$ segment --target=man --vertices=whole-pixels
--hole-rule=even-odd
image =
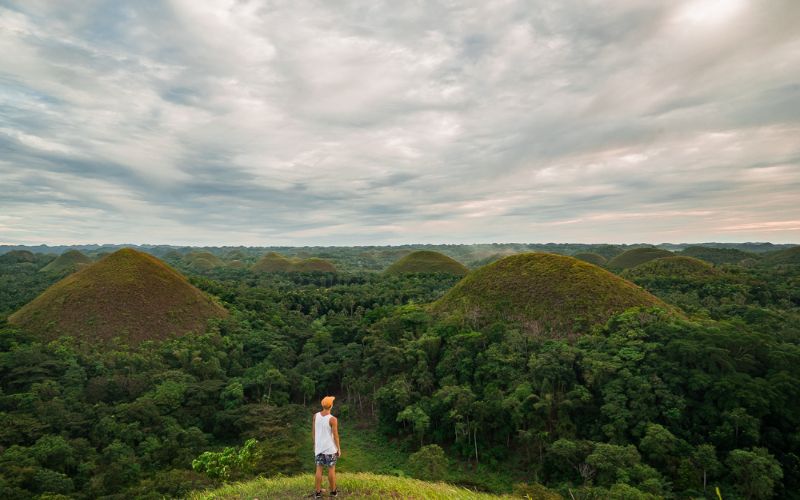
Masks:
[[[335,476],[335,467],[337,460],[341,455],[341,450],[338,431],[338,419],[331,414],[332,407],[335,397],[327,396],[321,400],[322,410],[314,415],[312,423],[312,435],[314,446],[316,469],[314,498],[323,498],[321,489],[323,465],[328,468],[328,473],[330,496],[335,497],[338,493]]]

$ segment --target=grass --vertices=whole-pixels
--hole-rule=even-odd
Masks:
[[[467,267],[455,260],[441,253],[432,251],[416,251],[401,258],[393,264],[387,269],[386,273],[391,274],[426,273],[434,274],[436,273],[451,274],[461,276],[466,275],[468,271]]]
[[[680,255],[692,257],[715,264],[736,264],[746,259],[758,259],[761,257],[757,254],[743,251],[738,249],[706,247],[702,246],[691,246],[681,250]]]
[[[121,336],[126,343],[135,344],[145,340],[160,340],[191,331],[203,331],[209,318],[226,316],[226,311],[209,297],[193,286],[180,274],[155,257],[132,249],[122,249],[68,276],[47,289],[39,296],[9,317],[9,322],[49,340],[64,335],[90,340],[109,340]]]
[[[337,488],[342,498],[368,498],[383,499],[390,498],[443,500],[448,499],[487,499],[512,498],[507,496],[500,496],[475,492],[445,483],[434,483],[411,479],[364,472],[337,473]],[[261,478],[251,481],[227,485],[216,490],[196,493],[188,497],[193,500],[210,499],[283,499],[308,497],[313,491],[314,478],[311,473],[291,477]],[[328,482],[325,478],[323,486]]]
[[[636,306],[645,307],[656,306],[668,310],[672,308],[648,292],[632,283],[603,269],[572,257],[545,253],[527,253],[507,257],[472,272],[433,305],[433,311],[473,323],[486,324],[496,321],[516,321],[525,329],[534,333],[557,332],[568,334],[586,329],[591,325],[604,322],[612,315]]]

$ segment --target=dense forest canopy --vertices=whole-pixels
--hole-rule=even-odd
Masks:
[[[456,287],[462,277],[441,273],[383,273],[385,269],[416,249],[436,250],[475,269],[513,254],[535,250],[571,255],[593,253],[610,262],[631,247],[608,245],[509,245],[303,248],[145,248],[181,273],[229,313],[210,321],[207,330],[161,341],[125,342],[124,331],[111,343],[76,337],[45,339],[36,332],[10,325],[5,319],[75,270],[40,272],[66,249],[10,248],[0,258],[0,494],[5,498],[156,498],[185,496],[188,492],[258,475],[291,474],[309,470],[307,423],[321,395],[336,394],[338,414],[357,454],[358,435],[373,435],[398,463],[382,471],[450,481],[482,491],[588,498],[717,498],[716,487],[725,499],[798,498],[800,474],[800,266],[792,250],[745,244],[719,253],[710,246],[662,246],[673,253],[621,271],[621,276],[659,299],[583,325],[578,335],[537,335],[511,314],[487,315],[492,320],[479,323],[437,313],[431,306]],[[270,250],[297,261],[318,258],[332,262],[340,272],[256,272],[251,267]],[[82,254],[96,261],[115,247],[81,247]],[[508,293],[517,298],[519,285],[509,281]],[[218,465],[239,456],[224,473]],[[493,299],[496,308],[514,303]]]

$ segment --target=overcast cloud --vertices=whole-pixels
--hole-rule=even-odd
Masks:
[[[800,241],[800,3],[796,0],[713,0],[417,2],[173,1],[0,1],[0,243],[132,243],[292,245],[492,242],[601,242]]]

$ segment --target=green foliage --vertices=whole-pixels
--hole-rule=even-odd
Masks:
[[[254,439],[248,439],[241,448],[227,447],[222,452],[212,452],[208,451],[203,453],[196,459],[192,461],[192,467],[195,471],[203,473],[212,478],[227,481],[243,477],[253,472],[255,463],[257,459],[256,449],[258,441]]]
[[[437,445],[433,444],[424,446],[410,456],[408,460],[408,469],[415,478],[431,481],[438,481],[443,479],[447,472],[448,463],[443,449]]]
[[[192,461],[256,438],[248,468],[231,472],[231,480],[310,471],[310,418],[321,395],[336,394],[344,455],[338,465],[343,479],[353,470],[405,476],[412,472],[410,454],[423,444],[439,446],[445,459],[443,480],[483,491],[510,492],[513,488],[546,496],[556,490],[565,498],[711,498],[718,486],[726,498],[792,497],[800,486],[797,430],[800,426],[800,277],[791,266],[719,264],[708,277],[659,272],[658,260],[630,271],[637,283],[664,300],[657,307],[615,308],[619,287],[593,293],[595,282],[608,283],[608,273],[576,260],[555,256],[570,263],[569,272],[555,264],[497,273],[496,311],[525,312],[539,307],[565,321],[549,338],[507,313],[481,321],[435,316],[426,304],[439,300],[459,278],[440,274],[386,274],[377,272],[412,248],[278,249],[290,258],[307,259],[313,255],[332,260],[347,273],[257,273],[227,265],[193,271],[178,250],[166,259],[190,273],[191,283],[226,304],[230,314],[211,323],[207,331],[158,342],[95,345],[66,338],[46,339],[0,322],[0,491],[4,498],[185,497],[192,490],[218,485],[221,480],[192,470]],[[37,271],[53,258],[35,254],[0,260],[0,311],[11,311],[49,285],[54,278]],[[230,495],[270,497],[268,492],[308,492],[309,476],[242,483],[220,491]],[[533,248],[527,245],[439,246],[438,250],[465,262]],[[210,249],[222,261],[256,262],[263,249]],[[541,246],[570,254],[586,250],[608,257],[621,252],[622,246]],[[369,476],[396,496],[430,485]],[[431,495],[472,494],[444,484]],[[138,279],[121,265],[108,280]],[[597,306],[608,311],[596,322],[582,312]],[[581,299],[577,305],[552,297],[569,292]],[[681,306],[690,316],[668,313],[668,304]],[[122,336],[129,320],[123,317],[115,336]]]
[[[726,461],[730,471],[731,481],[735,486],[736,490],[746,499],[764,499],[772,497],[776,483],[784,476],[779,463],[765,448],[754,448],[750,451],[741,449],[731,451]]]

